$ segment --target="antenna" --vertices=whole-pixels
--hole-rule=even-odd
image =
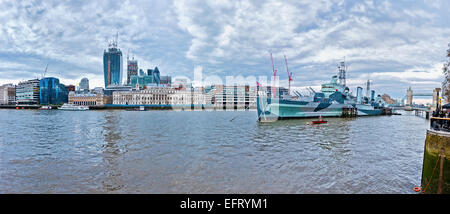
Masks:
[[[118,31],[116,32],[115,43],[115,47],[119,46],[118,45]]]
[[[338,77],[339,79],[339,83],[343,85],[345,88],[346,84],[346,72],[347,66],[345,64],[345,58],[344,56],[344,61],[342,61],[338,67],[339,73]]]
[[[276,94],[275,86],[276,74],[277,70],[274,69],[274,64],[273,60],[272,53],[270,53],[272,65],[274,77],[273,81],[273,85],[272,89],[273,93],[272,94],[274,99],[275,97],[275,92]]]

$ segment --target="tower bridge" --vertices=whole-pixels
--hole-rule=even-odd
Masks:
[[[406,97],[406,101],[405,106],[412,106],[413,102],[413,97],[432,97],[432,105],[433,107],[436,106],[440,90],[440,88],[435,88],[432,93],[424,92],[418,92],[414,93],[410,86],[407,90]]]

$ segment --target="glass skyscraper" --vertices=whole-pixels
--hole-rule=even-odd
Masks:
[[[122,64],[123,64],[122,54],[121,50],[117,48],[117,40],[109,45],[108,51],[104,50],[103,61],[104,67],[104,71],[105,89],[107,86],[114,85],[122,85],[122,74],[123,68]]]
[[[55,104],[60,104],[67,103],[68,101],[68,90],[65,85],[61,84],[60,85],[59,79],[52,77],[48,77],[40,80],[40,104],[44,105]]]
[[[158,67],[155,67],[155,68],[152,73],[153,73],[153,78],[154,84],[155,82],[158,86],[160,83],[160,73]]]

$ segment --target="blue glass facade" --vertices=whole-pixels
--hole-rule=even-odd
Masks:
[[[45,105],[55,104],[60,104],[67,103],[68,101],[68,90],[65,85],[59,83],[59,79],[51,77],[47,77],[40,80],[40,104]]]
[[[158,86],[160,83],[160,73],[158,68],[156,66],[155,69],[153,71],[153,76],[154,84],[155,82]]]
[[[121,85],[122,83],[122,73],[123,69],[122,62],[122,54],[121,50],[115,47],[111,47],[107,50],[109,51],[104,51],[103,60],[104,68],[104,72],[105,88],[110,85]]]

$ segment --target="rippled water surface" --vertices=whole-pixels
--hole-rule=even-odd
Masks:
[[[360,117],[351,119],[327,118],[329,124],[317,125],[305,125],[309,120],[286,120],[268,124],[256,123],[256,111],[215,112],[139,111],[88,111],[84,112],[23,110],[0,110],[0,193],[411,193],[414,186],[420,185],[425,135],[429,123],[425,119],[403,112],[401,116]]]

